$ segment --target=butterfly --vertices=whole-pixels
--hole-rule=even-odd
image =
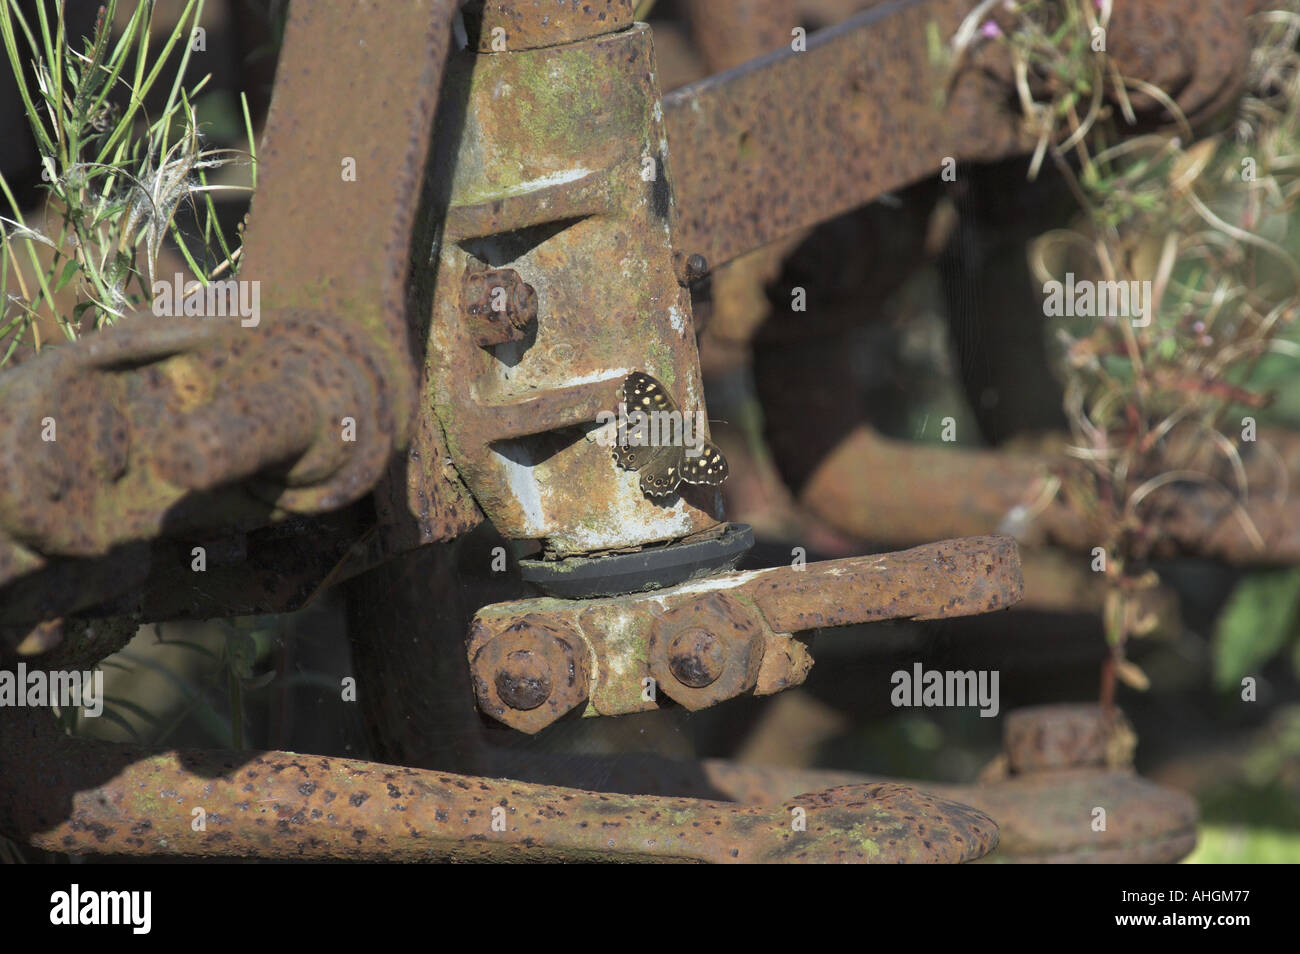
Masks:
[[[669,443],[664,441],[657,445],[637,446],[616,443],[613,448],[613,460],[622,470],[640,473],[640,489],[645,494],[656,497],[671,494],[681,482],[719,486],[728,477],[728,465],[721,451],[711,442],[699,439],[699,456],[687,456],[684,442]],[[662,384],[652,376],[641,372],[633,372],[623,381],[622,396],[629,416],[634,412],[682,415]],[[661,426],[660,437],[666,437],[668,428]],[[659,417],[658,422],[668,421],[668,417]],[[681,436],[680,430],[674,436]]]

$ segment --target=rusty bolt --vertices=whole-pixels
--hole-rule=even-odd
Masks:
[[[521,279],[514,269],[484,269],[471,267],[467,269],[462,278],[461,299],[462,312],[474,341],[481,346],[497,345],[525,338],[529,327],[537,318],[537,299],[535,289]]]
[[[674,253],[673,260],[674,268],[678,282],[683,287],[688,287],[704,278],[708,273],[709,269],[707,261],[704,256],[698,253],[687,255],[679,251]]]
[[[529,711],[543,704],[550,695],[552,688],[549,665],[541,655],[529,649],[519,649],[509,654],[497,672],[494,681],[499,697],[511,708],[522,711]]]
[[[756,612],[734,597],[721,592],[715,592],[665,612],[656,619],[651,632],[648,649],[650,671],[665,694],[688,709],[701,709],[751,691],[756,686],[763,655],[765,625]]]
[[[726,661],[726,647],[721,639],[702,629],[691,628],[679,632],[671,641],[668,648],[669,667],[678,681],[692,688],[703,688],[714,683],[722,674]]]
[[[1108,711],[1093,704],[1061,704],[1022,708],[1008,714],[1004,723],[1004,749],[1010,771],[1015,774],[1071,768],[1094,767],[1123,768],[1131,767],[1136,737],[1130,724],[1118,709]]]
[[[494,635],[475,634],[471,643],[481,643],[471,662],[471,674],[480,710],[504,724],[531,734],[540,731],[586,700],[589,692],[588,660],[590,651],[585,641],[570,627],[540,614],[527,614],[493,621]]]

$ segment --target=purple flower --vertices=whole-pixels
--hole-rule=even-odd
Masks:
[[[994,20],[991,19],[984,22],[980,29],[981,34],[987,38],[994,38],[1002,35],[1002,30]]]

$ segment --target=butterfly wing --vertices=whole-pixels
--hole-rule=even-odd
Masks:
[[[727,479],[729,471],[727,462],[721,451],[711,442],[705,440],[701,453],[694,458],[683,454],[680,479],[689,483],[717,486]]]
[[[714,444],[705,441],[702,453],[696,458],[687,457],[683,446],[646,446],[616,445],[613,449],[614,461],[624,470],[640,472],[640,490],[650,496],[665,496],[673,492],[682,480],[699,484],[717,485],[727,478],[727,465],[724,457]],[[678,411],[676,405],[662,384],[655,378],[642,372],[634,372],[625,379],[622,391],[627,413],[642,411],[646,413]]]
[[[632,372],[625,380],[623,387],[623,398],[629,413],[638,410],[648,413],[657,411],[670,412],[678,409],[662,384],[655,378],[642,372]]]

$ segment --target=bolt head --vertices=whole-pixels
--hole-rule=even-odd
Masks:
[[[727,651],[724,641],[704,629],[692,628],[678,633],[671,641],[668,648],[669,668],[680,683],[693,688],[703,688],[716,682],[725,669]]]
[[[590,651],[584,639],[571,628],[542,614],[476,618],[471,631],[470,669],[479,709],[496,720],[523,732],[536,733],[588,699],[589,683],[587,660]]]
[[[697,710],[752,691],[756,685],[764,648],[764,624],[755,611],[728,594],[715,592],[704,596],[693,595],[659,615],[652,627],[648,647],[648,670],[666,695],[685,708]]]
[[[508,654],[496,674],[494,683],[501,700],[515,710],[530,711],[543,704],[551,694],[552,686],[549,663],[539,654],[528,649],[520,649]]]

